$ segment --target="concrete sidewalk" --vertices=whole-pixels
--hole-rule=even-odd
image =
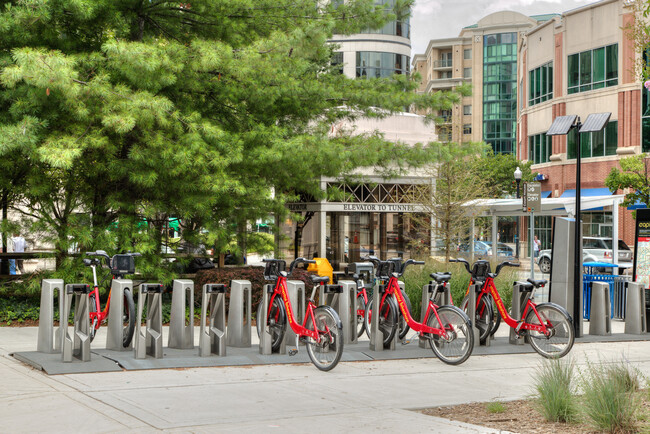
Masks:
[[[534,373],[542,360],[537,354],[474,356],[461,366],[448,366],[435,359],[418,359],[363,362],[341,362],[332,372],[324,373],[309,364],[155,370],[49,376],[26,366],[9,356],[10,352],[35,350],[37,328],[0,328],[0,419],[4,432],[70,432],[88,431],[111,432],[124,431],[147,432],[162,430],[173,432],[317,432],[356,431],[468,433],[498,432],[490,429],[422,415],[408,410],[480,401],[521,399],[531,393]],[[650,345],[646,342],[617,342],[613,343],[576,343],[570,355],[582,369],[587,361],[605,363],[625,358],[646,375],[650,375]]]

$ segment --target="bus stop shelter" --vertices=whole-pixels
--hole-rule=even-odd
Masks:
[[[474,234],[475,219],[479,217],[492,217],[492,232],[491,236],[492,246],[496,246],[492,250],[492,259],[497,261],[498,245],[497,235],[498,234],[498,217],[530,217],[530,213],[524,211],[522,199],[480,199],[467,202],[468,212],[472,217],[471,222],[471,233]],[[604,196],[581,196],[581,210],[586,211],[611,206],[612,214],[613,231],[612,236],[613,240],[618,240],[619,207],[625,195],[608,195]],[[535,211],[534,216],[549,216],[574,217],[575,209],[575,197],[560,197],[558,198],[542,198],[540,209]],[[618,256],[618,242],[613,242],[612,263]],[[470,235],[470,244],[469,251],[472,256],[474,252],[474,237]]]

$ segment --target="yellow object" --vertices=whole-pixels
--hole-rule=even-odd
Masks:
[[[328,276],[330,280],[329,281],[330,284],[333,284],[333,269],[329,261],[325,258],[313,258],[316,262],[316,264],[309,264],[307,270],[308,271],[316,272],[320,276]]]

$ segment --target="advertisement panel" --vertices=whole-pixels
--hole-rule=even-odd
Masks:
[[[645,288],[650,287],[650,209],[636,209],[635,255],[634,256],[634,282],[643,283]]]

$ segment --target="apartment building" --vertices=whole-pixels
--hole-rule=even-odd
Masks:
[[[605,0],[560,14],[530,29],[522,35],[519,46],[517,140],[517,155],[519,159],[533,161],[532,169],[539,173],[544,197],[575,197],[576,181],[575,173],[577,152],[581,152],[581,196],[611,195],[603,183],[610,170],[618,165],[621,158],[650,150],[650,111],[648,107],[648,94],[635,74],[634,67],[638,54],[626,30],[635,20],[634,10],[628,2],[621,0]],[[563,115],[577,115],[584,121],[590,113],[611,112],[610,122],[601,133],[586,133],[581,136],[581,150],[576,149],[577,134],[573,129],[568,136],[549,136],[545,134],[555,117]],[[613,220],[611,206],[600,209],[585,210],[582,215],[584,236],[612,237]],[[620,210],[619,236],[628,243],[633,243],[634,223],[630,210]],[[550,233],[550,218],[540,218],[535,224],[543,233]]]

